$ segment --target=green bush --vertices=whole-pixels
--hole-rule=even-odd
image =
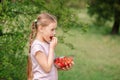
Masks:
[[[58,26],[62,29],[64,33],[67,33],[71,27],[75,27],[76,25],[75,26],[76,21],[75,16],[71,10],[66,6],[66,0],[59,0],[61,1],[56,0],[52,1],[42,0],[34,0],[36,1],[30,0],[32,1],[25,0],[21,0],[13,2],[8,0],[4,0],[4,1],[0,3],[0,80],[26,80],[26,74],[27,60],[29,35],[31,31],[30,32],[30,27],[32,22],[37,16],[40,12],[44,12],[42,11],[48,12],[56,16],[58,20]],[[64,39],[64,35],[62,35],[59,37],[63,42],[62,41],[60,42],[64,43]],[[71,48],[75,48],[69,43],[65,43],[67,45],[71,47]],[[74,16],[74,20],[73,18]]]

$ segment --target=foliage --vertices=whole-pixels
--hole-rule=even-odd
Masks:
[[[89,9],[88,13],[89,12],[91,16],[95,14],[97,14],[97,19],[105,18],[103,19],[107,20],[111,20],[111,17],[113,17],[114,11],[114,7],[115,9],[114,5],[117,4],[115,2],[117,1],[113,0],[108,0],[104,1],[104,0],[99,1],[95,0],[91,0],[90,2],[89,0],[88,11]]]
[[[24,79],[26,74],[26,66],[25,68],[26,64],[25,65],[26,61],[26,55],[25,57],[23,52],[24,50],[23,46],[24,48],[25,44],[25,41],[23,37],[25,35],[18,33],[14,33],[14,36],[13,34],[9,35],[5,35],[1,37],[1,42],[2,42],[0,54],[0,73],[1,71],[0,75],[0,79],[7,80],[13,80],[18,79],[16,80],[21,80],[21,78]]]
[[[72,49],[74,49],[74,46],[70,43],[65,43],[64,40],[64,36],[70,29],[72,27],[77,26],[73,24],[77,23],[74,21],[76,20],[72,18],[74,17],[75,19],[75,16],[65,4],[68,1],[64,0],[59,0],[61,1],[56,0],[52,1],[46,0],[25,0],[15,0],[14,2],[7,0],[2,0],[4,1],[0,3],[0,80],[26,80],[26,72],[27,60],[29,35],[31,31],[30,32],[30,27],[32,22],[40,12],[48,12],[55,15],[57,17],[58,21],[58,25],[63,31],[63,35],[62,35],[58,38],[62,38],[63,42],[60,40],[61,43],[63,43]]]
[[[97,20],[96,19],[97,23],[98,23],[98,22],[103,25],[103,24],[109,20],[110,21],[112,21],[113,19],[114,24],[113,24],[111,33],[116,34],[120,33],[119,32],[120,22],[120,1],[118,0],[104,0],[106,1],[102,0],[92,0],[88,1],[88,12],[91,16],[95,15]]]

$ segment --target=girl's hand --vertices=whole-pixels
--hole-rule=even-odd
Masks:
[[[52,39],[50,43],[50,48],[54,48],[53,49],[56,47],[57,43],[57,38],[56,37],[52,37]]]
[[[66,66],[61,69],[63,70],[68,70],[72,68],[74,64],[73,60],[69,65],[66,65]]]
[[[68,57],[64,56],[66,57],[61,57],[55,58],[54,63],[56,67],[60,70],[68,70],[72,68],[74,64],[73,57]]]

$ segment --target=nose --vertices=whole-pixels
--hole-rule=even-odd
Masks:
[[[54,37],[56,35],[56,31],[54,31],[53,35],[54,33]]]

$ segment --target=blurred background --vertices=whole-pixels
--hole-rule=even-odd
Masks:
[[[57,33],[58,41],[58,45],[55,50],[56,56],[72,56],[74,57],[74,61],[75,63],[72,69],[67,71],[59,71],[59,80],[114,80],[120,80],[120,27],[120,0],[0,0],[0,80],[27,80],[26,71],[27,64],[27,60],[29,45],[29,36],[31,32],[31,25],[32,23],[37,17],[41,12],[47,12],[52,14],[56,16],[58,21]]]

